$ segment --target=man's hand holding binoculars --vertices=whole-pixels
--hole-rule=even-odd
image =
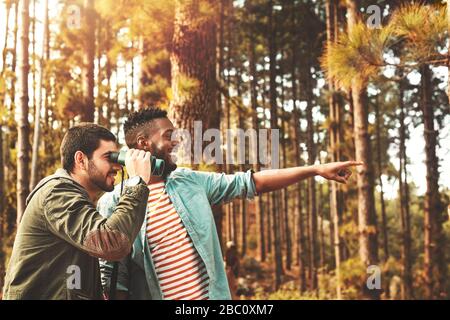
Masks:
[[[144,182],[148,184],[150,180],[152,170],[151,165],[150,156],[151,158],[151,153],[147,151],[135,149],[129,149],[126,154],[125,161],[125,165],[127,169],[127,172],[130,178],[136,176],[140,176]]]

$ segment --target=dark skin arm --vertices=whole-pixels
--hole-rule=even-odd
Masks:
[[[363,162],[355,161],[347,161],[343,162],[335,162],[324,164],[300,167],[296,167],[281,169],[276,169],[266,170],[254,173],[253,176],[256,188],[258,194],[277,190],[281,189],[305,179],[319,175],[326,179],[336,181],[340,183],[346,184],[352,173],[349,168],[356,166],[363,165]]]

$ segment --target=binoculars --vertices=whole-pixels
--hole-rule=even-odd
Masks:
[[[165,165],[165,164],[164,160],[158,159],[152,155],[150,158],[151,164],[152,175],[157,176],[162,176],[164,171]],[[112,152],[109,156],[110,161],[124,166],[125,164],[125,159],[127,151],[127,150],[124,149],[119,152]]]

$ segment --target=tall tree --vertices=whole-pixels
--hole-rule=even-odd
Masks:
[[[14,26],[13,33],[14,35],[13,40],[12,61],[12,65],[11,69],[14,74],[16,71],[17,62],[18,58],[17,49],[18,38],[19,22],[19,0],[15,0],[14,7]],[[16,77],[12,77],[11,84],[11,92],[10,97],[11,101],[10,108],[11,114],[13,114],[13,110],[15,99],[16,81]]]
[[[84,47],[85,49],[83,73],[83,85],[84,105],[84,109],[82,113],[82,121],[93,122],[94,120],[95,107],[94,102],[94,71],[95,49],[95,17],[94,0],[85,0],[84,5],[84,36],[85,42]]]
[[[41,106],[46,103],[47,97],[47,91],[44,87],[45,66],[45,62],[49,57],[46,55],[48,50],[49,44],[49,27],[48,4],[48,0],[45,0],[44,7],[45,16],[44,19],[44,34],[42,47],[42,51],[40,61],[40,76],[39,85],[40,83],[38,102],[35,106],[34,125],[34,129],[32,151],[31,176],[30,183],[30,190],[36,186],[38,179],[38,169],[39,149],[41,137]],[[43,91],[45,91],[45,98],[43,95]]]
[[[29,26],[30,22],[29,11],[29,0],[20,1],[21,7],[20,43],[21,49],[19,52],[19,64],[18,81],[20,85],[19,91],[18,110],[19,115],[18,120],[18,139],[17,174],[17,218],[16,223],[19,224],[25,208],[25,202],[29,192],[29,170],[30,146],[29,139],[30,127],[28,119],[29,108],[28,104],[29,100],[28,93],[29,55],[28,53],[29,39]]]
[[[450,0],[448,0],[446,1],[447,17],[447,34],[449,34],[450,36]],[[447,88],[447,95],[450,103],[450,83],[449,81]],[[448,44],[448,53],[446,54],[450,55],[450,41]],[[450,80],[450,68],[448,68],[448,74]]]
[[[359,242],[359,250],[360,258],[364,266],[375,265],[378,263],[377,231],[373,188],[374,182],[373,165],[371,155],[371,148],[368,127],[368,108],[365,85],[360,81],[354,81],[351,88],[353,105],[354,123],[354,131],[356,155],[356,161],[361,161],[365,164],[357,168],[358,202],[358,220]],[[352,33],[356,24],[360,18],[358,13],[360,5],[360,0],[347,0],[348,26],[348,34]],[[379,298],[379,290],[371,290],[371,297],[375,298]]]
[[[425,268],[425,280],[426,284],[425,291],[426,297],[430,299],[445,297],[447,269],[445,259],[445,236],[442,230],[443,216],[443,206],[440,199],[438,180],[439,182],[438,161],[436,153],[437,142],[436,139],[435,120],[432,98],[432,93],[431,80],[432,76],[431,71],[428,65],[421,66],[421,107],[423,114],[425,143],[426,165],[427,170],[426,174],[427,188],[425,198],[425,213],[424,228],[425,254],[424,258]]]
[[[254,130],[259,131],[258,106],[257,87],[258,79],[256,69],[256,50],[255,45],[256,39],[250,31],[249,40],[249,54],[248,52],[249,60],[249,73],[251,77],[250,86],[250,90],[252,113],[252,125]],[[259,196],[255,204],[255,214],[258,220],[258,224],[259,254],[259,258],[263,263],[266,259],[266,242],[264,228],[264,222],[265,208],[263,202],[263,197]],[[254,169],[257,173],[261,168],[260,161],[258,152],[256,152],[255,157],[256,162],[254,165]],[[257,145],[260,146],[259,136],[257,134]]]
[[[341,262],[340,237],[339,233],[340,227],[341,206],[339,194],[339,187],[337,182],[331,180],[330,185],[330,212],[333,229],[333,244],[335,261],[336,283],[336,296],[339,300],[342,298],[341,293],[341,277],[340,266]],[[341,136],[340,131],[341,114],[340,107],[337,100],[337,95],[335,92],[334,80],[328,75],[328,82],[329,98],[328,102],[329,106],[329,144],[331,159],[333,162],[341,160],[340,150]],[[336,41],[337,35],[337,4],[335,0],[327,0],[326,7],[326,14],[327,18],[326,22],[327,34],[327,46],[329,46]]]
[[[276,61],[277,52],[276,37],[277,37],[276,30],[276,26],[274,10],[274,4],[272,0],[268,1],[268,38],[269,60],[269,88],[270,110],[270,126],[271,130],[278,130],[278,117],[276,79],[277,74],[276,69],[277,62]],[[281,277],[283,273],[280,232],[280,222],[279,207],[277,204],[280,197],[279,191],[277,191],[272,193],[272,200],[273,236],[274,240],[273,243],[275,255],[275,289],[278,290],[281,285]],[[277,141],[271,141],[271,144],[279,142]],[[275,158],[270,160],[275,161]]]
[[[308,179],[308,203],[310,238],[309,237],[310,247],[309,263],[310,269],[310,275],[309,284],[311,290],[317,290],[318,247],[317,236],[318,231],[317,218],[316,193],[316,186],[314,177]],[[313,106],[313,88],[311,82],[311,75],[308,75],[306,87],[307,103],[306,113],[307,125],[307,139],[308,161],[308,165],[314,165],[316,158],[316,149],[314,139],[314,126],[312,114]],[[311,65],[310,58],[307,69],[310,70]]]
[[[4,46],[2,50],[2,63],[1,76],[3,76],[6,69],[6,61],[8,44],[9,24],[10,11],[11,11],[12,4],[12,0],[7,0],[6,2],[5,0],[6,13],[6,17],[4,35]]]
[[[297,5],[295,1],[291,1],[290,5],[291,15],[290,19],[291,27],[290,34],[292,38],[290,39],[291,61],[290,70],[292,86],[292,98],[294,107],[292,119],[294,132],[293,137],[295,160],[296,166],[301,166],[301,147],[300,149],[301,137],[300,126],[301,110],[298,103],[298,77],[297,73],[298,67],[298,53],[299,49],[298,44],[298,35],[297,28],[298,22]],[[306,291],[306,270],[304,229],[303,218],[302,191],[303,183],[299,183],[296,185],[295,196],[295,212],[297,231],[297,253],[299,268],[299,283],[300,295]]]
[[[378,180],[380,188],[380,199],[381,211],[382,223],[383,241],[384,261],[386,262],[389,257],[388,234],[387,220],[385,203],[382,176],[382,165],[383,165],[382,161],[381,140],[381,124],[382,116],[380,113],[380,104],[377,100],[375,106],[376,130],[376,145],[377,155],[376,153],[377,158],[376,163],[377,161]]]
[[[4,35],[4,46],[2,50],[2,68],[0,72],[0,106],[1,110],[6,110],[5,101],[6,94],[7,92],[6,87],[6,83],[4,75],[7,68],[7,55],[9,28],[9,21],[10,13],[13,1],[9,0],[5,1],[6,13],[6,17]],[[3,150],[4,146],[3,142],[4,140],[3,129],[5,114],[2,112],[0,112],[0,194],[3,196],[0,196],[0,239],[3,239],[3,234],[5,218],[5,197],[2,195],[5,195],[5,173],[4,169],[5,167]],[[0,277],[4,276],[3,275],[3,259],[0,259]],[[0,252],[2,251],[0,248]],[[2,283],[0,280],[0,284]]]
[[[203,129],[209,128],[208,115],[211,110],[216,110],[216,41],[216,21],[214,11],[214,2],[205,0],[201,1],[189,0],[185,1],[177,0],[175,10],[175,22],[171,56],[170,54],[173,100],[172,98],[170,111],[175,127],[189,130],[191,137],[194,137],[194,121],[202,121]],[[191,162],[193,158],[193,152],[191,152]]]
[[[402,235],[402,262],[403,284],[404,299],[410,299],[414,296],[413,289],[412,266],[411,241],[411,227],[409,201],[409,190],[407,176],[406,136],[405,113],[404,92],[405,94],[405,80],[401,79],[399,82],[399,105],[400,109],[399,120],[400,125],[399,132],[400,141],[399,142],[399,188],[400,206]]]

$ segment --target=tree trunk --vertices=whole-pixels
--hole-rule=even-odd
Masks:
[[[447,3],[447,34],[450,34],[450,0],[447,0],[446,5]],[[447,88],[447,94],[450,104],[450,83],[449,81]],[[450,79],[450,66],[448,66],[448,79]],[[449,44],[448,53],[446,54],[450,55],[450,42]],[[449,59],[447,63],[449,63],[450,61]]]
[[[17,56],[18,31],[19,27],[19,21],[18,17],[19,13],[19,0],[16,0],[15,3],[15,10],[14,8],[15,13],[14,18],[15,16],[14,23],[14,40],[12,63],[11,71],[16,74]],[[14,118],[14,105],[16,89],[16,78],[12,76],[11,85],[11,94],[10,98],[13,103],[10,104],[10,115],[9,115],[13,120]]]
[[[247,208],[246,204],[247,200],[244,198],[237,200],[239,210],[240,224],[241,256],[244,257],[247,252]],[[242,88],[242,66],[240,65],[235,66],[236,70],[236,86],[238,105],[237,107],[238,123],[239,128],[245,131],[246,129],[244,118],[242,113],[245,112],[240,108],[243,106],[242,95],[243,95]],[[243,172],[245,170],[244,163],[239,162],[239,166],[238,164],[239,171]],[[238,39],[238,43],[241,41]]]
[[[403,298],[408,300],[414,297],[413,290],[411,244],[411,230],[410,223],[409,200],[409,196],[406,165],[407,164],[406,149],[406,127],[404,123],[405,119],[404,96],[404,84],[402,79],[399,84],[399,101],[400,111],[399,124],[400,122],[399,135],[400,140],[399,143],[399,184],[400,206],[402,234],[402,255],[403,293]]]
[[[136,111],[135,104],[135,84],[134,86],[135,78],[135,66],[134,57],[131,57],[131,87],[130,85],[131,93],[131,112]],[[132,41],[132,45],[133,49],[135,45],[134,42],[135,41]]]
[[[36,103],[36,0],[32,0],[32,15],[33,13],[31,20],[31,37],[32,35],[31,50],[32,51],[31,58],[32,64],[31,69],[32,83],[32,87],[33,97],[31,105],[32,107],[30,110],[31,114],[35,113]]]
[[[1,193],[0,200],[0,241],[3,241],[4,234],[3,233],[4,229],[5,215],[5,184],[4,165],[3,142],[3,119],[0,118],[0,195]],[[0,256],[0,270],[1,271],[2,271],[3,261]],[[1,247],[0,251],[0,255],[2,255],[1,254],[3,250]],[[3,276],[2,272],[0,276]]]
[[[269,36],[268,34],[269,58],[270,62],[269,69],[270,77],[269,81],[270,111],[270,122],[271,130],[278,129],[277,101],[276,82],[276,56],[277,52],[276,41],[276,26],[273,8],[273,1],[269,1]],[[275,290],[278,290],[281,284],[281,277],[283,272],[282,267],[282,260],[280,232],[280,222],[279,211],[277,207],[279,196],[279,191],[272,192],[273,212],[272,218],[273,220],[273,229],[275,261]],[[278,143],[278,141],[271,141],[271,149],[273,143]],[[272,159],[272,164],[273,162],[275,159]]]
[[[365,165],[357,167],[358,203],[359,255],[364,266],[375,265],[378,263],[377,229],[375,210],[373,184],[374,186],[374,179],[370,140],[368,129],[368,109],[366,93],[366,89],[364,85],[355,81],[352,86],[352,93],[354,120],[354,127],[355,147],[356,161],[362,161]],[[359,0],[347,0],[348,8],[348,28],[350,35],[353,31],[353,28],[359,19],[358,13],[360,6]],[[370,298],[379,299],[380,294],[379,290],[371,290],[369,294]],[[365,282],[362,286],[366,286]]]
[[[109,57],[109,53],[111,49],[111,31],[110,22],[107,20],[105,24],[105,41],[106,61],[105,68],[107,83],[108,92],[107,95],[107,100],[108,102],[106,114],[107,114],[107,119],[109,119],[106,124],[109,129],[111,129],[111,123],[113,107],[112,104],[112,86],[111,82],[112,74],[112,70],[113,66],[111,62],[111,58]]]
[[[259,131],[259,123],[257,107],[258,107],[257,96],[257,81],[256,62],[255,41],[254,37],[251,36],[249,43],[249,72],[252,78],[250,82],[250,91],[252,111],[252,119],[253,129],[258,133]],[[260,195],[255,203],[255,214],[257,218],[258,227],[259,233],[259,255],[260,261],[264,262],[266,259],[266,251],[265,249],[266,245],[264,227],[264,210],[263,197]],[[256,152],[255,157],[256,162],[253,166],[254,171],[258,173],[261,169],[258,152]],[[257,146],[260,146],[259,133],[257,135]]]
[[[447,269],[445,261],[445,236],[442,231],[443,215],[443,206],[440,200],[438,181],[439,181],[438,160],[436,153],[437,142],[436,139],[437,133],[434,127],[434,115],[432,99],[431,75],[430,66],[426,65],[421,68],[422,81],[421,86],[421,106],[423,114],[425,143],[426,163],[427,172],[426,176],[427,184],[427,189],[425,197],[425,221],[424,225],[425,229],[424,237],[425,245],[425,254],[424,258],[425,268],[425,280],[426,284],[425,291],[427,299],[445,298],[446,279]]]
[[[380,188],[380,198],[381,212],[382,222],[383,240],[384,258],[384,262],[388,262],[387,261],[389,257],[388,240],[388,231],[386,214],[383,185],[382,178],[382,170],[381,147],[380,129],[381,130],[380,124],[381,116],[379,110],[379,104],[377,100],[375,107],[376,115],[376,132],[377,154],[378,177]]]
[[[341,206],[339,194],[339,187],[337,182],[331,181],[329,185],[331,186],[330,197],[330,223],[332,223],[333,228],[332,242],[334,250],[336,282],[336,296],[339,301],[342,298],[341,289],[340,266],[341,262],[340,237],[339,233],[340,227]],[[340,111],[335,92],[335,86],[332,79],[329,76],[328,80],[329,96],[329,117],[330,121],[329,132],[329,143],[331,159],[332,162],[339,161],[341,160],[340,151],[340,118]],[[326,7],[327,22],[326,26],[327,30],[327,45],[330,45],[336,41],[337,35],[337,4],[335,0],[327,0]]]
[[[12,3],[11,1],[6,1],[5,6],[6,4],[6,18],[4,36],[4,46],[2,52],[2,68],[0,76],[3,76],[6,69],[6,67],[7,47],[9,28],[9,21],[10,11]]]
[[[44,9],[45,13],[44,24],[44,35],[43,40],[42,53],[40,61],[40,78],[39,83],[40,85],[38,102],[35,107],[35,117],[32,153],[31,173],[30,190],[32,190],[36,185],[38,181],[38,164],[39,152],[41,129],[40,116],[42,103],[43,101],[43,96],[42,92],[44,88],[43,81],[44,81],[45,63],[49,57],[46,55],[49,44],[49,29],[48,4],[48,0],[45,0]],[[45,93],[44,102],[47,98],[47,93],[45,89]]]
[[[286,252],[286,269],[291,271],[292,257],[292,249],[291,234],[289,218],[289,191],[287,187],[282,190],[282,198],[283,204],[282,208],[283,216],[283,234],[284,232],[283,242],[286,246],[285,250]],[[287,157],[287,140],[284,136],[289,133],[286,119],[287,115],[283,107],[282,122],[282,141],[281,139],[282,146],[283,164],[283,168],[288,168]],[[282,91],[283,92],[282,105],[284,107],[284,87]]]
[[[3,142],[3,126],[4,120],[3,115],[0,115],[0,196],[0,241],[3,241],[4,236],[5,216],[6,218],[5,207],[5,162],[3,150],[4,147]],[[8,1],[5,3],[6,7],[6,19],[4,35],[4,46],[2,50],[2,68],[0,72],[0,76],[4,79],[3,76],[6,69],[7,46],[9,30],[9,19],[12,2]],[[0,276],[2,280],[0,280],[0,285],[3,285],[3,280],[4,272],[3,267],[4,263],[3,258],[3,249],[0,248]],[[0,107],[3,109],[5,107],[6,85],[4,91],[0,93]]]
[[[309,256],[310,273],[309,284],[312,291],[317,291],[317,272],[319,256],[317,238],[318,229],[317,220],[317,215],[315,178],[308,178],[309,216],[309,226],[310,232],[309,245],[310,249]],[[306,111],[307,127],[307,138],[308,160],[308,165],[313,165],[316,159],[316,155],[314,139],[314,126],[312,114],[313,104],[311,77],[310,73],[308,71],[306,88],[307,92],[307,107]],[[311,58],[308,57],[309,61],[308,65],[311,66]],[[308,66],[307,71],[311,70]]]
[[[319,198],[318,207],[318,211],[320,214],[319,235],[320,235],[319,248],[320,258],[320,262],[319,266],[322,273],[326,272],[324,271],[325,266],[325,246],[324,225],[324,217],[325,217],[323,205],[323,183],[320,183],[318,187],[319,187],[319,195],[318,200]]]
[[[29,140],[30,128],[28,120],[28,114],[29,110],[28,103],[28,85],[29,63],[28,47],[29,43],[29,0],[24,0],[20,2],[21,4],[21,21],[20,40],[21,48],[19,57],[20,65],[18,76],[18,81],[20,85],[20,94],[18,106],[19,117],[18,118],[18,145],[17,168],[17,217],[16,224],[19,225],[25,208],[25,202],[29,192],[29,171],[28,171],[30,147]]]
[[[218,31],[218,45],[217,52],[216,69],[217,67],[216,74],[221,84],[223,79],[224,59],[224,23],[225,19],[224,10],[224,0],[220,0],[220,15],[219,19],[220,19]],[[218,206],[215,206],[213,211],[214,215],[220,243],[222,248],[222,252],[225,252],[224,247],[224,238],[226,228],[224,228],[224,208],[223,204]],[[221,129],[221,119],[223,115],[223,111],[222,96],[221,90],[217,90],[217,105],[216,103],[217,112],[211,113],[211,127],[214,128]],[[216,166],[218,172],[223,172],[225,169],[223,164],[219,164]]]
[[[272,220],[272,213],[273,207],[270,193],[266,193],[265,198],[266,196],[266,205],[267,211],[266,209],[267,215],[267,229],[266,233],[268,238],[267,239],[267,251],[270,255],[273,251],[272,250],[273,239],[272,234],[273,225]]]
[[[300,115],[301,111],[299,106],[297,104],[297,83],[298,79],[296,70],[297,70],[298,37],[297,36],[297,14],[295,1],[291,1],[291,34],[293,38],[290,42],[291,46],[291,55],[292,57],[291,66],[292,98],[294,103],[293,116],[294,140],[294,149],[296,162],[296,166],[302,166],[300,144],[301,140],[300,123]],[[303,184],[300,182],[296,184],[295,199],[295,215],[297,218],[296,225],[297,223],[297,250],[299,269],[299,284],[300,294],[302,294],[306,291],[305,252],[304,226],[303,222],[302,189]]]
[[[170,58],[172,79],[171,83],[173,98],[171,102],[170,115],[175,127],[185,129],[191,133],[191,137],[194,137],[194,121],[203,121],[203,130],[209,128],[208,115],[212,110],[216,110],[216,34],[216,26],[214,17],[210,14],[201,13],[200,4],[208,7],[209,11],[213,5],[213,1],[176,0],[174,33]],[[195,160],[191,152],[191,161]]]
[[[104,45],[102,37],[102,32],[104,25],[107,22],[100,17],[98,19],[96,26],[96,46],[97,76],[97,96],[95,101],[95,105],[97,110],[97,114],[96,123],[104,126],[107,125],[105,122],[110,122],[104,120],[103,113],[103,104],[99,101],[103,100],[101,98],[102,93],[100,89],[101,89],[103,78],[103,70],[101,67],[101,62],[103,51],[102,45]]]
[[[94,121],[95,106],[94,101],[94,71],[95,49],[95,31],[95,21],[94,0],[85,0],[84,4],[85,28],[84,26],[85,34],[85,50],[83,74],[83,78],[84,108],[82,115],[82,121],[90,122]]]

